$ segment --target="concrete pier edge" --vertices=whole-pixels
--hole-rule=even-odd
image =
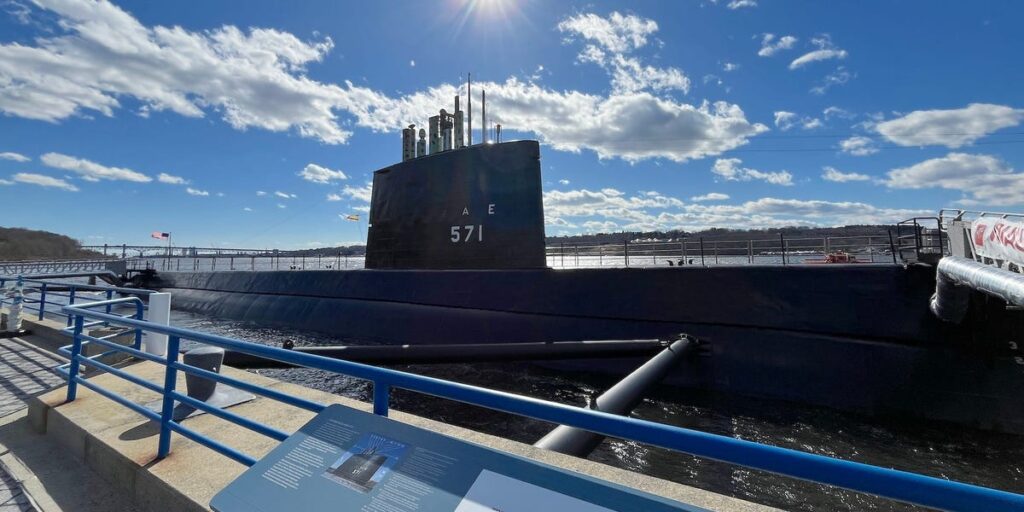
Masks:
[[[66,386],[29,399],[26,419],[33,430],[59,445],[67,455],[80,460],[142,511],[149,510],[207,511],[212,496],[247,468],[243,465],[178,434],[173,435],[171,455],[161,461],[156,459],[158,426],[122,406],[80,385],[78,400],[66,404]],[[707,509],[729,511],[760,511],[773,509],[746,501],[620,469],[596,462],[547,451],[528,445],[397,411],[392,409],[390,418],[456,438],[532,459]],[[203,415],[185,420],[183,424],[259,458],[276,446],[278,442],[210,415]],[[310,412],[259,397],[254,401],[231,408],[234,412],[286,431],[295,431],[314,415]],[[223,372],[237,378],[323,403],[336,403],[366,411],[371,409],[370,404],[266,377],[255,373],[224,367]],[[95,383],[139,404],[155,400],[160,396],[112,375],[102,374],[89,378]],[[45,350],[68,343],[69,338],[58,332],[64,326],[46,319],[42,323],[31,322],[34,334],[23,339]],[[138,362],[124,367],[132,374],[158,384],[163,382],[164,366],[149,362]],[[45,496],[45,489],[35,489],[32,496]],[[31,482],[33,476],[22,473],[20,480]],[[184,376],[179,373],[179,389],[184,387]]]

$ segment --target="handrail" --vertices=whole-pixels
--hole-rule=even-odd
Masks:
[[[62,297],[67,298],[69,304],[74,304],[83,297],[77,294],[82,291],[95,292],[105,292],[106,300],[110,301],[115,293],[126,295],[144,296],[155,293],[153,290],[102,285],[92,285],[72,282],[52,281],[41,278],[23,278],[21,283],[38,285],[38,287],[28,287],[24,289],[25,298],[23,303],[26,310],[35,311],[38,320],[43,320],[47,313],[58,316],[66,316],[67,326],[72,326],[71,316],[60,310],[47,309],[47,305],[54,306],[64,306],[65,304],[46,299],[50,297]],[[0,290],[4,290],[8,281],[16,281],[18,277],[6,277],[0,276]],[[108,313],[116,302],[104,302]],[[26,297],[30,293],[38,293],[40,298],[36,299]],[[0,292],[0,307],[4,304],[6,298]],[[142,308],[147,310],[147,306],[139,302]],[[61,291],[55,290],[50,287],[58,287]],[[65,288],[68,293],[61,293]],[[37,304],[37,306],[29,306],[29,304]]]
[[[178,362],[179,341],[186,339],[305,367],[343,374],[373,382],[373,413],[384,416],[388,414],[391,388],[398,388],[558,424],[567,425],[613,437],[622,438],[792,477],[869,493],[897,500],[940,509],[1006,511],[1024,508],[1024,495],[777,447],[764,444],[611,414],[409,373],[273,347],[89,310],[93,305],[68,305],[63,310],[74,318],[74,341],[68,377],[68,401],[73,401],[79,383],[161,424],[157,455],[161,458],[169,454],[171,432],[176,432],[247,465],[256,463],[254,458],[174,421],[172,415],[175,402],[186,398],[174,389],[178,370],[199,375],[315,412],[322,410],[325,405],[293,397],[220,374],[209,372]],[[168,335],[168,352],[163,361],[166,369],[163,390],[163,408],[158,415],[78,375],[78,365],[89,361],[81,355],[82,331],[85,317]],[[269,426],[229,413],[205,409],[223,419],[278,440],[285,434]],[[95,367],[130,381],[137,378],[113,367]]]

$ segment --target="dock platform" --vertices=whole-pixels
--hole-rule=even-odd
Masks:
[[[0,361],[4,391],[17,401],[0,421],[0,439],[5,451],[24,461],[11,477],[23,484],[13,486],[25,507],[8,510],[33,510],[32,500],[39,510],[207,511],[212,497],[248,467],[182,436],[174,436],[170,455],[163,459],[155,457],[159,425],[88,389],[79,388],[77,400],[67,403],[62,379],[48,369],[65,361],[42,348],[59,344],[61,324],[49,321],[31,325],[36,335],[0,341]],[[393,410],[389,418],[442,434],[707,509],[738,512],[774,510],[764,506],[554,452]],[[219,441],[244,448],[247,453],[258,459],[277,446],[278,442],[208,414],[184,420],[186,425]],[[236,413],[291,433],[313,417],[312,413],[261,397],[230,409]],[[339,404],[365,411],[372,410],[369,404],[225,366],[221,373],[289,394],[327,404]],[[109,374],[90,377],[104,388],[140,404],[159,399],[159,395]],[[159,384],[165,375],[162,365],[141,361],[124,367],[131,375]],[[179,386],[184,386],[184,377],[179,374]]]

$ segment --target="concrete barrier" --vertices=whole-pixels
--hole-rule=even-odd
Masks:
[[[180,435],[173,436],[170,456],[156,460],[158,426],[124,407],[84,387],[80,387],[77,401],[65,403],[66,389],[60,388],[31,400],[29,417],[34,429],[66,447],[69,454],[82,459],[91,468],[132,498],[140,510],[162,510],[205,511],[214,495],[245,470],[245,466]],[[772,510],[759,505],[558,453],[392,410],[389,418],[479,444],[712,510],[741,511]],[[210,415],[201,415],[183,421],[189,427],[258,458],[269,452],[278,442]],[[295,431],[312,417],[312,413],[263,398],[232,407],[233,412],[289,432]],[[227,375],[293,395],[325,403],[336,403],[366,411],[372,409],[369,404],[226,367],[221,371]],[[94,376],[90,381],[142,405],[157,399],[157,394],[111,375]],[[130,373],[151,382],[163,384],[164,366],[143,361],[127,368]],[[184,387],[184,376],[179,372],[179,390]]]

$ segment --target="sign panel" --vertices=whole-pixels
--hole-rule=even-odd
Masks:
[[[972,222],[972,241],[975,253],[984,257],[1012,262],[1019,266],[1024,267],[1024,222],[1020,221],[994,217],[980,217]]]
[[[341,405],[331,405],[212,498],[211,506],[216,512],[258,511],[337,510],[371,512],[449,511],[454,512],[535,512],[554,509],[559,512],[664,511],[699,511],[704,510],[482,446],[476,445]]]

